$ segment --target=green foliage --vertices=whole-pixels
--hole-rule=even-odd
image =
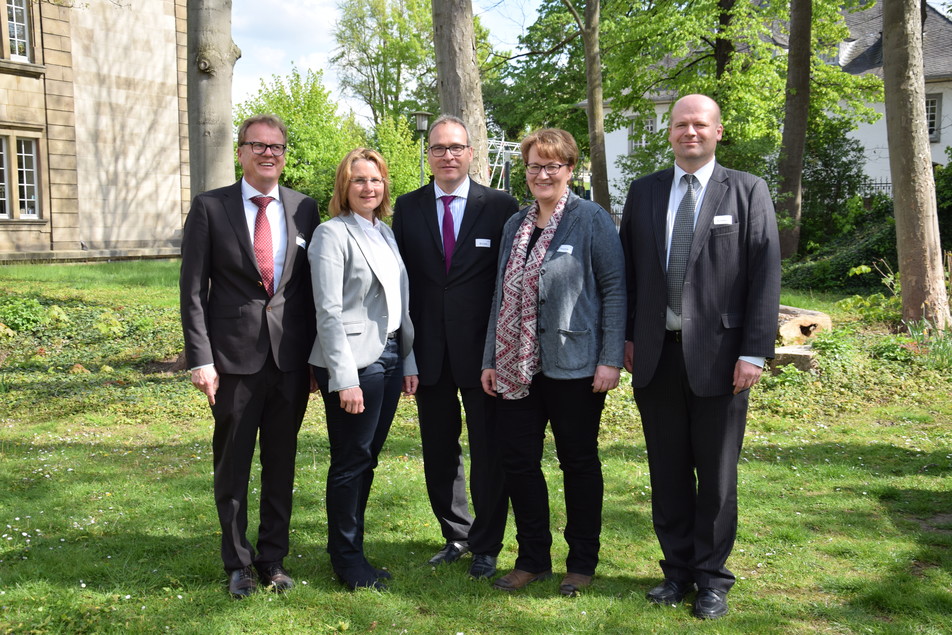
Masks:
[[[947,329],[943,331],[937,330],[926,318],[918,321],[904,322],[915,346],[915,350],[921,354],[921,359],[926,366],[940,370],[952,370],[952,331]]]
[[[395,119],[385,115],[374,129],[376,147],[387,160],[391,184],[390,189],[392,199],[419,187],[420,145],[414,138],[415,134],[405,117]],[[428,163],[424,162],[425,175],[430,173]]]
[[[44,308],[35,298],[16,296],[5,296],[0,299],[0,323],[17,332],[27,332],[32,331],[40,327],[46,319]]]
[[[855,295],[844,299],[837,303],[838,308],[857,314],[868,323],[883,324],[893,327],[898,326],[902,320],[902,310],[901,289],[899,277],[885,260],[874,264],[874,268],[880,277],[880,281],[888,290],[887,294],[877,293],[866,296]],[[864,265],[850,269],[849,276],[856,276],[872,274],[873,269]]]
[[[317,200],[322,211],[326,210],[332,194],[336,167],[347,152],[365,143],[364,134],[352,116],[340,116],[328,90],[323,87],[321,71],[308,70],[303,76],[297,68],[292,67],[291,73],[284,77],[273,75],[269,84],[263,81],[260,90],[247,101],[237,105],[235,113],[236,126],[249,116],[261,113],[272,113],[282,117],[288,128],[288,147],[282,184],[311,196]]]
[[[416,110],[439,111],[435,93],[436,71],[431,5],[430,0],[351,0],[337,4],[341,14],[334,28],[334,36],[339,51],[330,61],[337,67],[342,89],[351,93],[370,108],[374,124],[378,125],[386,118],[399,119]]]

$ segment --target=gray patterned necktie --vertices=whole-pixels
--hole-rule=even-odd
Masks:
[[[668,305],[676,315],[681,315],[682,305],[682,295],[686,266],[693,238],[696,197],[694,186],[696,179],[693,175],[687,174],[682,177],[687,182],[687,190],[680,202],[674,222],[670,244],[667,274],[667,301]]]

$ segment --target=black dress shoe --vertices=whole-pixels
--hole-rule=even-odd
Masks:
[[[256,589],[256,582],[250,566],[231,571],[229,575],[228,591],[234,597],[239,599],[250,596]]]
[[[686,595],[694,589],[694,583],[682,582],[668,578],[666,578],[662,583],[647,592],[646,597],[650,602],[661,605],[668,605],[672,606],[676,605],[682,601]]]
[[[378,570],[368,565],[358,565],[353,567],[335,568],[334,571],[340,582],[343,585],[351,590],[356,590],[360,588],[368,588],[382,591],[387,590],[387,586],[378,580],[385,576],[378,576]]]
[[[721,617],[728,613],[728,606],[726,598],[726,592],[711,588],[703,588],[699,590],[693,605],[693,613],[695,617],[703,619],[713,619]]]
[[[454,562],[469,551],[468,543],[454,541],[447,543],[443,549],[442,549],[427,562],[434,566],[444,563],[450,563]]]
[[[263,584],[277,592],[284,592],[290,590],[295,585],[293,580],[280,564],[273,564],[264,566],[258,568],[259,576]]]
[[[473,578],[477,579],[484,578],[491,578],[496,572],[497,557],[486,554],[474,554],[469,571],[469,575]]]

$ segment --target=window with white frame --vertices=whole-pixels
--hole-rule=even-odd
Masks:
[[[926,94],[926,119],[930,142],[935,143],[940,141],[941,134],[941,122],[942,118],[941,113],[941,94]]]
[[[0,134],[0,219],[9,220],[38,220],[40,216],[38,149],[38,142],[37,138]]]
[[[9,45],[9,56],[11,60],[28,62],[32,61],[30,30],[30,0],[6,0],[6,16]]]
[[[639,135],[635,128],[635,120],[632,120],[629,126],[629,154],[633,153],[637,150],[646,146],[648,141],[648,137],[656,131],[656,121],[654,116],[646,120],[644,126]]]

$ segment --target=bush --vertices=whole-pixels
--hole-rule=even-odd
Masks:
[[[0,299],[0,323],[4,324],[12,330],[20,333],[33,331],[43,324],[46,318],[45,310],[38,300],[27,297],[7,296]]]

